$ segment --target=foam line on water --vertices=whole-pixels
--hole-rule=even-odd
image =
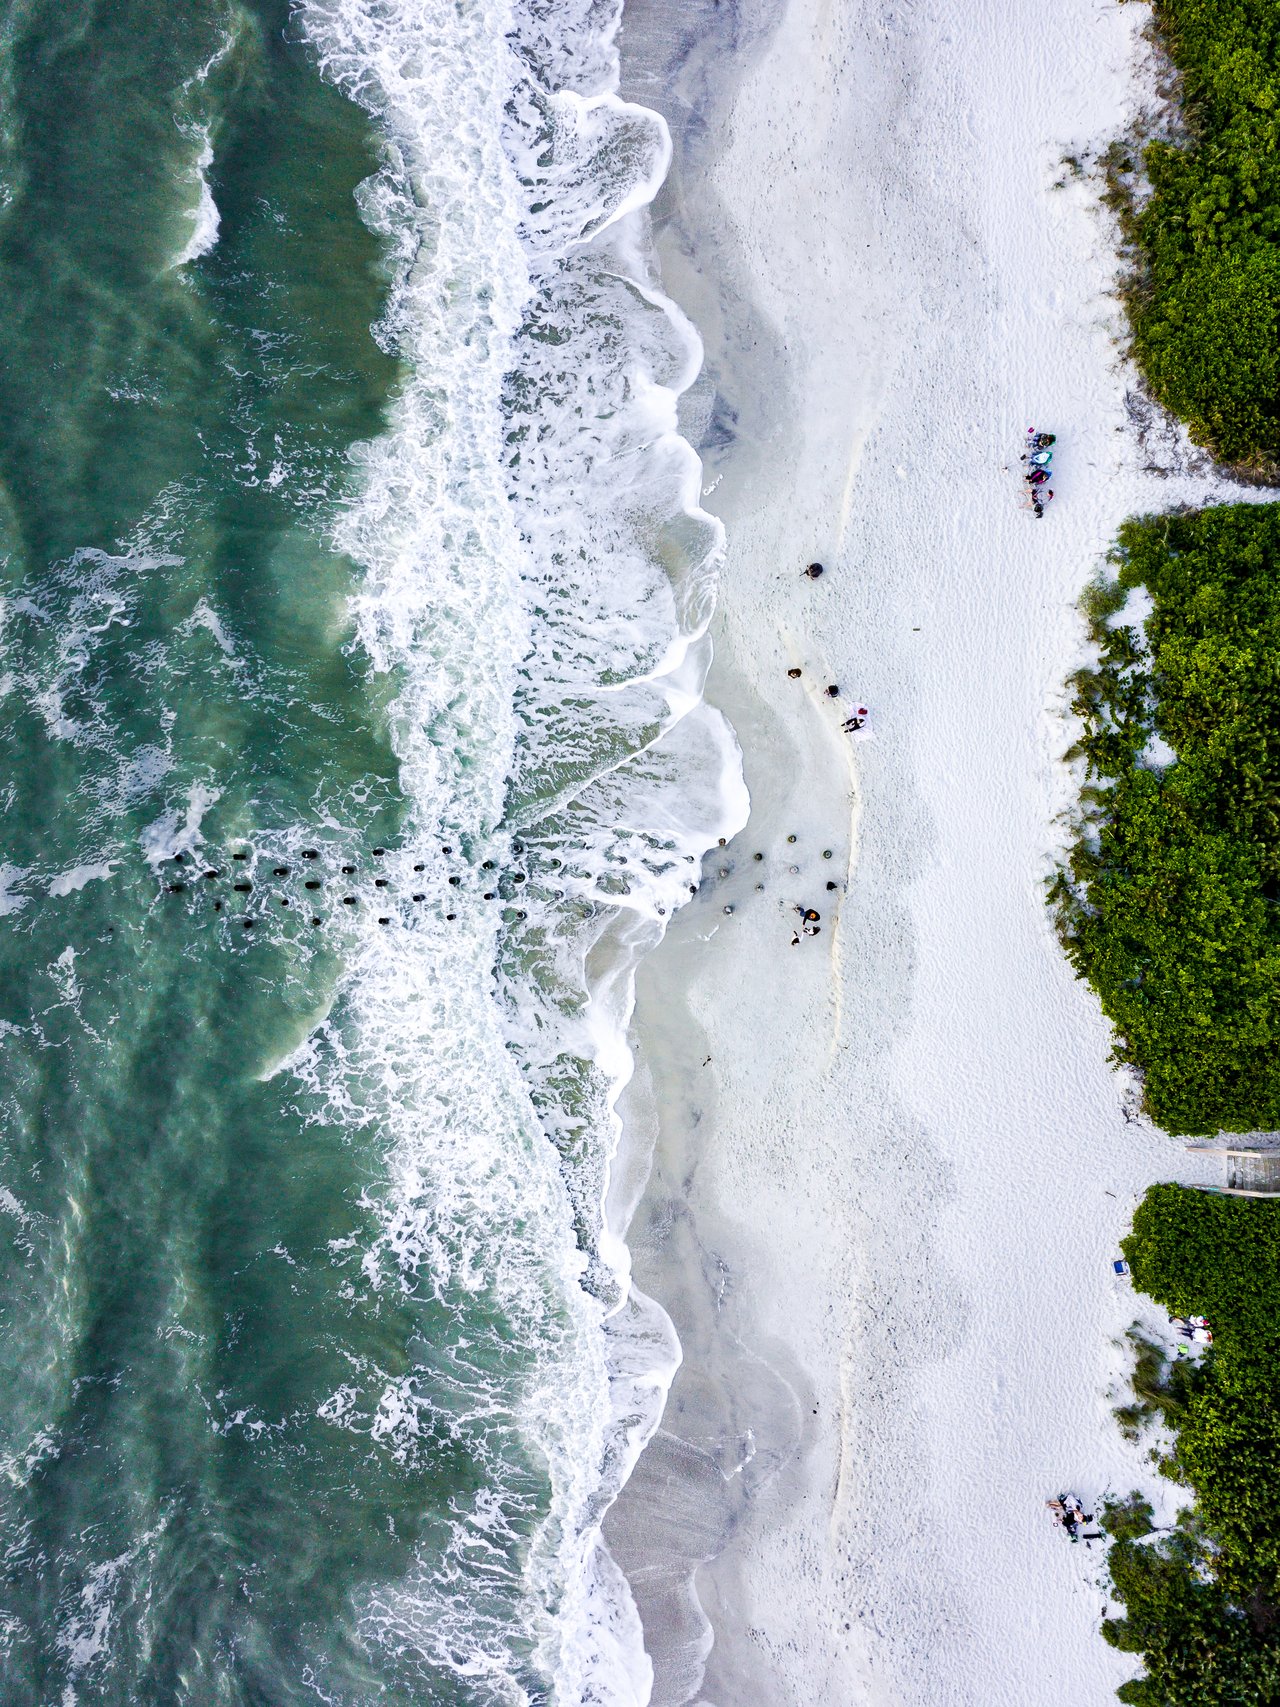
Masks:
[[[699,339],[651,276],[646,209],[670,164],[670,137],[660,116],[617,98],[616,6],[449,5],[410,0],[306,0],[299,18],[327,74],[373,114],[386,141],[386,165],[362,190],[361,208],[396,262],[396,281],[377,336],[409,370],[388,434],[360,450],[358,494],[339,527],[339,543],[364,569],[355,620],[371,668],[398,676],[392,727],[411,816],[405,850],[428,893],[454,897],[381,930],[356,924],[340,1002],[291,1063],[329,1115],[382,1133],[386,1178],[368,1194],[381,1230],[370,1247],[333,1252],[354,1285],[427,1294],[460,1325],[448,1383],[390,1381],[367,1369],[328,1401],[324,1417],[411,1461],[431,1412],[485,1464],[485,1493],[454,1512],[441,1558],[424,1556],[413,1580],[372,1592],[362,1614],[368,1640],[477,1681],[495,1703],[539,1698],[642,1707],[652,1680],[630,1594],[600,1541],[600,1521],[656,1423],[680,1354],[665,1316],[630,1290],[629,1253],[603,1209],[621,1132],[615,1104],[630,1075],[635,966],[686,898],[703,852],[745,819],[746,801],[733,733],[700,699],[722,531],[698,505],[699,461],[676,430],[676,399],[701,366]],[[507,1327],[500,1350],[463,1344],[478,1301]],[[466,877],[451,892],[443,846],[462,850]]]

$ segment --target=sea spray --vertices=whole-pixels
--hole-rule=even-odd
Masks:
[[[626,1077],[634,966],[693,888],[702,852],[741,823],[745,806],[732,736],[701,700],[720,528],[697,507],[698,460],[676,431],[675,399],[700,365],[697,337],[651,279],[643,213],[670,159],[662,119],[616,98],[616,7],[424,6],[417,0],[307,0],[297,16],[326,73],[377,119],[387,162],[362,193],[363,213],[397,259],[396,283],[377,336],[409,369],[389,432],[363,449],[360,489],[339,536],[366,576],[356,603],[360,645],[398,684],[391,720],[410,817],[398,859],[441,901],[411,918],[357,926],[336,1013],[293,1062],[329,1108],[384,1134],[387,1180],[368,1191],[382,1230],[372,1246],[352,1250],[353,1284],[429,1297],[447,1314],[480,1297],[503,1333],[489,1346],[452,1345],[454,1407],[441,1404],[440,1384],[363,1372],[329,1402],[329,1418],[405,1455],[434,1428],[454,1432],[485,1470],[473,1499],[456,1503],[437,1555],[424,1546],[415,1578],[370,1592],[362,1613],[365,1636],[467,1680],[477,1700],[644,1703],[650,1678],[628,1592],[599,1541],[599,1522],[656,1421],[677,1353],[661,1313],[630,1294],[625,1247],[602,1213]]]

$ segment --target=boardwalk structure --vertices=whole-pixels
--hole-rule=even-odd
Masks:
[[[1221,1187],[1202,1188],[1245,1197],[1280,1197],[1280,1134],[1265,1134],[1252,1139],[1221,1137],[1215,1141],[1189,1144],[1185,1147],[1190,1151],[1216,1153],[1224,1156],[1226,1183]]]

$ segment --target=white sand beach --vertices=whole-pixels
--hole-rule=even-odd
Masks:
[[[631,1237],[638,1283],[670,1311],[685,1351],[665,1418],[606,1529],[636,1592],[656,1670],[653,1702],[786,1707],[1104,1707],[1133,1666],[1099,1638],[1101,1552],[1068,1545],[1045,1519],[1044,1497],[1072,1486],[1090,1501],[1152,1480],[1142,1448],[1125,1444],[1110,1413],[1135,1297],[1110,1269],[1138,1195],[1156,1178],[1213,1178],[1175,1142],[1132,1117],[1130,1086],[1108,1065],[1109,1027],[1056,945],[1042,897],[1071,799],[1063,682],[1083,646],[1076,600],[1126,515],[1222,493],[1174,432],[1140,433],[1129,408],[1108,230],[1091,188],[1060,162],[1121,132],[1143,97],[1146,7],[1107,0],[790,0],[723,72],[746,69],[728,98],[713,98],[717,65],[692,53],[666,90],[669,113],[705,101],[679,146],[661,240],[664,280],[707,337],[708,372],[737,436],[708,472],[729,539],[710,695],[737,728],[753,804],[748,829],[706,867],[702,891],[641,974],[635,1031],[640,1071],[623,1107],[634,1130],[655,1122],[658,1153]],[[1019,507],[1018,457],[1027,424],[1057,432],[1053,504],[1041,523]],[[821,935],[791,947],[796,902],[822,912]],[[851,744],[839,720],[862,699],[874,737]],[[688,1596],[681,1561],[705,1561]]]

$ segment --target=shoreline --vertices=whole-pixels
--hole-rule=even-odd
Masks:
[[[1101,1706],[1134,1667],[1097,1640],[1098,1590],[1042,1523],[1043,1489],[1065,1478],[1094,1495],[1151,1480],[1111,1419],[1106,1391],[1122,1367],[1114,1345],[1138,1304],[1110,1279],[1108,1256],[1151,1179],[1202,1177],[1180,1146],[1128,1115],[1105,1020],[1060,953],[1041,895],[1069,800],[1065,679],[1085,644],[1075,601],[1125,515],[1240,490],[1202,472],[1177,434],[1153,449],[1134,444],[1111,285],[1116,263],[1089,185],[1052,189],[1061,155],[1119,134],[1140,97],[1142,8],[1069,0],[1051,14],[1020,0],[1016,20],[949,1],[908,14],[870,0],[839,21],[813,0],[727,26],[743,57],[692,55],[665,101],[654,70],[664,11],[630,4],[622,26],[623,94],[665,111],[677,140],[672,172],[655,208],[663,283],[705,338],[709,375],[681,406],[709,467],[706,503],[730,530],[708,693],[741,741],[753,813],[744,833],[705,861],[702,890],[638,973],[634,1080],[620,1104],[630,1134],[655,1134],[654,1162],[629,1235],[636,1285],[669,1312],[684,1351],[661,1426],[604,1524],[609,1547],[631,1582],[655,1667],[654,1703],[1059,1703],[1065,1674],[1081,1707]],[[1016,438],[1030,418],[1060,433],[1061,500],[1038,533],[1016,509]],[[820,689],[829,680],[872,705],[877,740],[848,746]],[[792,951],[788,908],[798,899],[824,910],[823,938]],[[849,878],[833,918],[820,884]],[[829,566],[817,585],[797,572],[814,555]]]

